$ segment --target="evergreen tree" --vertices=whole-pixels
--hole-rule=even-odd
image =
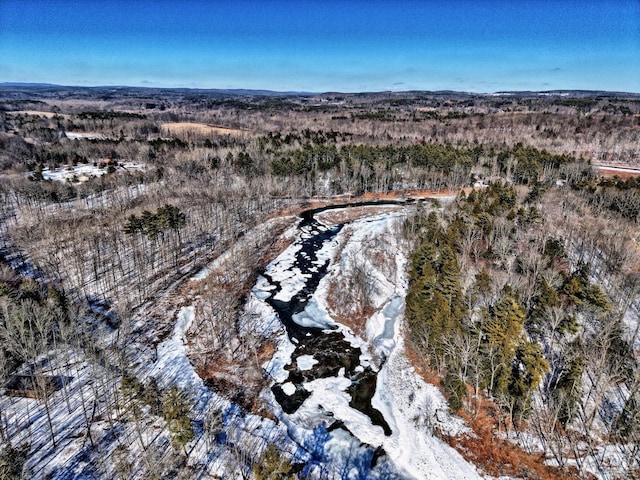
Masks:
[[[4,448],[0,453],[0,480],[19,480],[24,478],[24,468],[30,448],[29,444],[25,444],[18,448],[14,447],[11,443],[7,443]]]
[[[148,382],[144,387],[143,400],[146,404],[150,406],[150,410],[151,414],[156,415],[162,415],[162,403],[161,396],[157,382],[155,378],[151,377]]]
[[[189,441],[193,438],[194,434],[189,416],[190,403],[184,393],[177,387],[173,386],[164,393],[162,400],[162,412],[164,417],[168,424],[171,436],[172,444],[177,448],[184,448]]]
[[[460,273],[455,253],[449,245],[444,245],[440,250],[438,284],[438,289],[450,303],[452,312],[458,309],[459,305],[462,301],[462,293],[460,283]]]
[[[521,305],[511,296],[504,296],[492,310],[483,326],[486,342],[485,346],[495,353],[496,362],[489,373],[493,380],[492,385],[494,394],[503,394],[507,392],[512,372],[511,366],[516,352],[516,347],[520,338],[525,318],[525,312]]]
[[[617,418],[615,424],[615,428],[616,436],[622,441],[637,441],[640,436],[640,402],[636,396],[637,395],[630,395],[626,402],[622,411]]]
[[[452,372],[448,372],[444,379],[442,381],[442,385],[447,395],[449,407],[454,411],[460,410],[463,406],[463,400],[466,396],[466,386],[463,380],[458,376]]]
[[[176,207],[168,204],[166,204],[153,213],[147,210],[143,211],[140,218],[134,215],[130,215],[124,228],[124,232],[129,235],[133,235],[138,233],[142,233],[150,239],[155,242],[158,236],[169,229],[177,232],[179,237],[181,227],[185,225],[187,216]]]
[[[559,296],[556,290],[544,279],[539,282],[532,300],[532,305],[529,311],[527,322],[527,329],[530,334],[541,334],[545,326],[546,316],[551,309],[560,305]]]
[[[144,224],[142,219],[132,214],[130,215],[126,224],[124,228],[124,232],[128,235],[132,235],[138,233],[142,233],[144,230]]]
[[[564,425],[571,421],[577,412],[578,404],[582,395],[582,377],[584,369],[584,359],[578,355],[566,361],[557,379],[550,386],[552,400],[557,405],[559,412],[559,421]]]
[[[144,387],[136,378],[128,375],[124,375],[121,381],[121,389],[125,403],[124,408],[131,411],[136,418],[140,412],[140,401],[143,395]]]
[[[472,291],[474,296],[479,296],[485,300],[485,302],[490,298],[492,291],[491,276],[487,269],[484,266],[477,274],[476,272],[474,283],[472,287]]]
[[[295,479],[295,475],[293,472],[293,467],[290,462],[283,458],[275,445],[270,444],[262,454],[253,468],[254,476],[256,480],[291,480]]]
[[[529,409],[529,402],[531,394],[539,384],[542,378],[547,371],[549,366],[543,355],[542,349],[538,343],[524,340],[517,345],[514,362],[512,364],[512,371],[511,378],[508,390],[515,402],[514,414],[523,415],[527,413]]]

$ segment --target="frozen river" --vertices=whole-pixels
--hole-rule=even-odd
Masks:
[[[274,357],[265,368],[274,380],[271,389],[279,420],[286,425],[290,436],[307,451],[318,465],[331,465],[332,474],[344,478],[478,478],[475,468],[464,461],[456,452],[431,434],[437,416],[443,420],[438,427],[453,433],[463,428],[460,422],[449,416],[444,398],[434,386],[425,384],[415,373],[404,354],[402,327],[406,284],[406,256],[394,246],[391,261],[397,263],[394,278],[388,278],[372,264],[370,274],[376,283],[375,313],[368,319],[364,338],[355,334],[331,316],[327,303],[328,284],[348,272],[355,257],[366,254],[360,246],[370,239],[394,239],[392,228],[403,220],[404,209],[397,208],[343,225],[324,224],[318,211],[306,212],[298,226],[298,235],[292,245],[269,264],[254,288],[253,294],[271,307],[286,329]]]

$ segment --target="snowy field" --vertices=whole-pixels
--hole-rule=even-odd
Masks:
[[[83,132],[65,132],[66,137],[71,140],[79,140],[83,139],[92,140],[105,140],[107,137],[104,135],[99,133]]]
[[[42,172],[43,179],[63,182],[68,181],[81,181],[93,177],[99,177],[107,174],[107,168],[103,167],[95,166],[91,164],[78,164],[80,165],[73,166],[61,167],[53,169],[45,168]],[[115,169],[134,170],[142,170],[145,168],[142,164],[131,162],[122,162]]]

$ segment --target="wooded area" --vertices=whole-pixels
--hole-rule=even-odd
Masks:
[[[104,460],[89,467],[96,477],[114,474],[121,478],[189,478],[198,470],[187,460],[196,436],[227,447],[226,457],[215,460],[248,478],[304,478],[293,457],[265,440],[259,446],[243,444],[223,408],[204,411],[178,384],[158,384],[146,369],[159,344],[171,336],[181,307],[194,298],[200,302],[189,335],[189,359],[211,391],[266,419],[273,416],[257,397],[269,383],[261,367],[273,352],[273,342],[241,327],[238,317],[251,314],[245,302],[260,273],[282,248],[282,234],[310,204],[355,203],[383,193],[401,201],[426,190],[441,200],[406,203],[408,217],[396,242],[411,245],[405,315],[416,367],[431,372],[447,397],[451,409],[478,420],[491,406],[494,434],[554,467],[547,475],[630,479],[640,475],[640,318],[640,174],[603,179],[592,166],[600,164],[640,169],[640,97],[595,93],[494,95],[414,92],[402,93],[297,95],[234,95],[194,90],[33,88],[1,87],[0,94],[0,384],[4,408],[0,413],[0,479],[41,473],[50,459],[49,445],[62,449],[81,436],[83,448],[104,449]],[[349,282],[333,289],[334,307],[346,316],[371,316],[376,287],[365,264],[354,257]],[[34,414],[19,397],[10,397],[8,383],[18,375],[32,379]],[[540,478],[508,466],[477,462],[488,474]],[[82,421],[68,432],[53,412],[81,412]],[[191,278],[214,261],[215,273],[197,287]],[[132,460],[125,449],[135,441],[142,445],[143,457]],[[156,443],[161,429],[169,431],[170,445]]]

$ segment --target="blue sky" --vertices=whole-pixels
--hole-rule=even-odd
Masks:
[[[517,0],[436,1],[292,0],[179,1],[161,0],[0,0],[0,81],[53,83],[69,85],[125,85],[179,87],[267,89],[282,91],[311,91],[450,90],[485,92],[509,90],[588,89],[640,92],[640,0],[601,1]]]

